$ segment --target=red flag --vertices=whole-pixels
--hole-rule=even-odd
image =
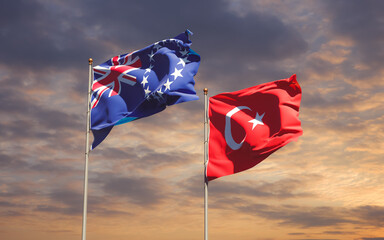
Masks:
[[[301,123],[298,117],[301,98],[301,89],[296,79],[296,74],[289,78],[263,84],[234,92],[219,94],[210,98],[209,111],[210,124],[209,143],[209,159],[207,167],[207,178],[210,180],[243,171],[252,167],[259,163],[280,148],[293,140],[296,140],[302,133]]]

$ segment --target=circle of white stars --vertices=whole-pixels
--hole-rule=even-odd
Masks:
[[[148,68],[146,68],[143,75],[143,79],[141,83],[143,87],[145,97],[148,101],[152,97],[158,100],[162,98],[164,93],[171,90],[171,85],[179,78],[183,77],[182,73],[185,67],[190,61],[188,60],[189,50],[183,46],[182,41],[175,39],[170,39],[154,43],[150,53],[148,55],[150,64]],[[171,72],[165,82],[159,85],[156,89],[152,90],[149,87],[149,77],[156,61],[155,58],[156,54],[165,44],[175,42],[178,45],[179,61],[176,65],[172,73]]]

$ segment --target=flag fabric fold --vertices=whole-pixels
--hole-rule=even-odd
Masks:
[[[301,123],[298,117],[301,98],[301,89],[296,79],[296,74],[289,78],[263,84],[233,92],[219,94],[210,98],[209,105],[210,132],[209,135],[209,157],[206,174],[208,180],[212,180],[217,178],[246,170],[254,166],[262,161],[275,151],[302,135]]]
[[[114,126],[152,115],[163,110],[168,106],[198,99],[194,86],[194,77],[197,73],[200,62],[200,56],[190,48],[191,42],[189,39],[191,32],[188,30],[183,33],[173,38],[157,42],[143,49],[127,54],[116,56],[101,64],[93,68],[94,72],[94,80],[92,86],[91,117],[91,129],[93,133],[94,139],[92,146],[92,150],[105,139]]]

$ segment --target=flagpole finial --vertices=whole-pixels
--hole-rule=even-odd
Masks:
[[[91,58],[89,58],[89,64],[91,65],[93,63],[93,59]]]
[[[204,94],[207,95],[208,91],[208,89],[206,88],[204,88]]]

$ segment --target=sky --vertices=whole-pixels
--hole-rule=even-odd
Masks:
[[[174,105],[153,116],[115,127],[105,141],[90,154],[87,229],[87,240],[115,239],[164,240],[182,239],[186,240],[203,239],[203,184],[204,88],[209,88],[209,97],[222,92],[229,92],[296,75],[303,91],[300,114],[304,134],[295,142],[290,143],[253,168],[243,172],[211,181],[209,187],[209,239],[274,240],[384,240],[384,157],[384,1],[336,0],[332,1],[276,0],[144,1],[56,0],[15,0],[0,2],[0,215],[0,240],[81,239],[88,72],[88,58],[93,58],[95,64],[100,64],[114,56],[143,48],[155,42],[175,36],[189,28],[193,33],[191,48],[202,57],[195,87],[200,100]]]

